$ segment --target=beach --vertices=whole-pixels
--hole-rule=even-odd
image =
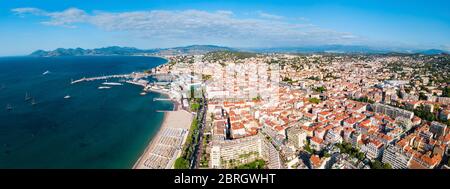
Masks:
[[[173,111],[169,111],[165,112],[164,119],[160,129],[150,142],[144,152],[139,158],[133,167],[133,169],[168,169],[172,168],[175,160],[181,153],[182,148],[188,134],[189,130],[193,117],[193,116],[190,112],[183,110],[176,109]]]

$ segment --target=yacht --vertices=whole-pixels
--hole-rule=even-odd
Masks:
[[[110,89],[112,87],[106,86],[99,86],[98,89]]]
[[[66,95],[64,98],[64,99],[68,99],[72,97],[70,95]]]
[[[105,82],[101,84],[106,85],[112,85],[115,86],[113,85],[117,86],[124,85],[122,83],[112,82]]]
[[[46,71],[41,75],[46,75],[50,73],[50,71],[48,70]]]
[[[24,100],[26,101],[31,100],[32,97],[27,93],[26,92]]]
[[[11,104],[7,104],[6,109],[7,110],[9,111],[13,109],[12,105]]]
[[[31,106],[32,104],[33,106],[37,104],[34,98],[32,98],[31,102]]]

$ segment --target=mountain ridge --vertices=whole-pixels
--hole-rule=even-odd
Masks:
[[[413,50],[409,49],[398,49],[380,48],[358,45],[327,45],[315,46],[293,47],[279,47],[257,48],[235,48],[213,45],[191,45],[187,46],[168,48],[140,49],[132,47],[111,46],[91,49],[75,48],[58,48],[50,51],[38,50],[33,52],[29,56],[47,57],[60,56],[80,56],[113,55],[140,55],[144,54],[149,55],[168,55],[191,54],[203,54],[215,51],[243,51],[261,53],[333,53],[340,54],[338,53],[375,54],[386,54],[390,53],[411,54],[438,55],[436,54],[449,54],[448,51],[437,49],[417,49]]]

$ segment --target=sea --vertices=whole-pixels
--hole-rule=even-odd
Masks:
[[[71,79],[75,80],[80,78],[116,74],[125,74],[149,69],[165,63],[165,59],[157,57],[125,56],[86,56],[64,57],[0,57],[0,168],[50,168],[63,169],[67,168],[108,169],[127,169],[131,168],[145,149],[162,124],[164,116],[159,110],[173,110],[173,104],[169,101],[153,101],[153,98],[161,98],[166,96],[158,93],[149,93],[144,96],[140,95],[142,87],[124,83],[120,86],[113,86],[109,89],[98,89],[105,80],[93,81],[71,84]],[[119,79],[112,79],[107,82],[119,82]]]

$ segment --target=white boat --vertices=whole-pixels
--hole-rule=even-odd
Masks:
[[[66,95],[64,98],[64,99],[68,99],[72,97],[70,95]]]
[[[50,71],[48,70],[46,71],[41,75],[46,75],[50,73]]]
[[[9,111],[13,109],[12,105],[11,104],[7,104],[6,109],[7,110]]]
[[[140,95],[143,96],[147,94],[146,92],[141,92]]]
[[[105,82],[101,84],[106,85],[118,86],[123,85],[122,83],[112,82]]]
[[[33,98],[31,102],[31,106],[32,104],[33,106],[37,104],[34,98]]]
[[[112,87],[106,86],[99,86],[98,89],[110,89]]]
[[[24,100],[27,101],[32,99],[32,97],[27,93],[26,92]]]

